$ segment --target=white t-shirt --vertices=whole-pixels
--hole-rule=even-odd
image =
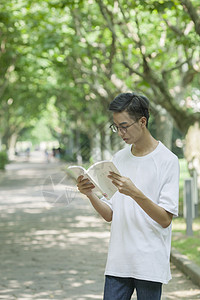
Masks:
[[[117,191],[112,198],[108,201],[101,199],[111,207],[113,211],[113,215],[111,227],[111,233],[105,274],[108,275],[123,277],[130,277],[138,279],[166,283],[171,279],[170,266],[171,230],[171,226],[164,228],[147,215],[139,205],[134,200],[134,199]],[[120,172],[122,176],[128,177],[132,180],[136,187],[142,191],[144,195],[163,208],[174,215],[178,215],[179,183],[179,165],[178,158],[160,142],[153,152],[141,157],[134,156],[131,152],[131,145],[121,150],[114,155],[113,161]]]

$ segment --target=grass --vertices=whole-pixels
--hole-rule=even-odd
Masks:
[[[185,218],[177,218],[173,220],[172,227],[172,247],[174,247],[181,253],[185,255],[191,260],[193,261],[200,266],[200,218],[195,219],[193,222],[193,236],[190,236],[190,237],[186,235],[186,223],[184,219]]]
[[[172,235],[172,247],[176,248],[179,252],[185,255],[191,260],[200,266],[200,217],[196,219],[194,219],[193,224],[193,236],[190,236],[190,237],[186,235],[186,223],[184,218],[183,217],[179,217],[174,219],[173,218]],[[184,183],[184,179],[189,178],[190,178],[190,175],[188,171],[186,159],[179,159],[180,167],[180,171],[179,194],[179,216],[183,216],[183,203]]]

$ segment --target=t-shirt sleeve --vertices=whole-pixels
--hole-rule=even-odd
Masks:
[[[180,171],[179,168],[179,162],[177,157],[174,157],[167,165],[166,167],[162,169],[161,180],[161,187],[159,201],[158,205],[166,210],[176,216],[178,216],[178,212],[179,194],[179,175]]]

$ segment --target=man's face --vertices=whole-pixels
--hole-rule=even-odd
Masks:
[[[142,129],[140,120],[138,121],[136,121],[132,118],[129,115],[126,111],[125,111],[118,113],[119,112],[114,112],[113,115],[113,119],[114,123],[118,128],[118,135],[128,144],[133,144],[137,142],[141,137],[142,133]]]

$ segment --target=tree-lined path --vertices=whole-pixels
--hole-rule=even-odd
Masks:
[[[56,162],[47,163],[43,160],[31,160],[27,162],[18,162],[8,165],[6,172],[0,173],[0,238],[1,242],[0,251],[0,299],[19,300],[37,299],[87,300],[102,299],[102,293],[104,281],[104,272],[109,236],[109,229],[110,225],[105,223],[94,211],[86,199],[76,194],[72,202],[59,207],[53,206],[46,202],[41,192],[46,178],[53,174],[65,174],[62,169],[64,165]],[[198,288],[172,265],[173,279],[168,286],[164,286],[163,300],[168,299],[200,299],[200,292]],[[67,178],[67,184],[72,186],[72,181]]]

